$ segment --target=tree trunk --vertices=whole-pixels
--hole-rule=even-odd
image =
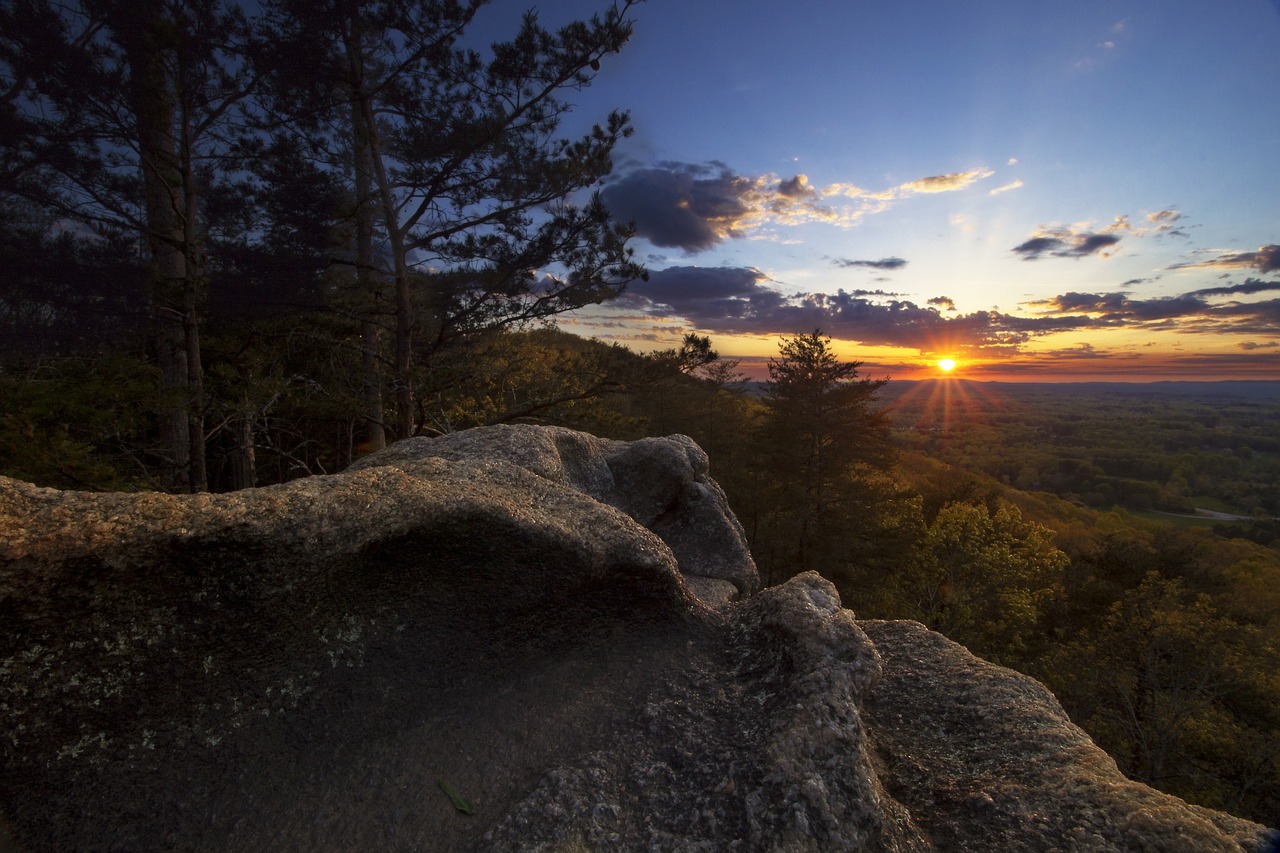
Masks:
[[[177,108],[175,87],[165,61],[166,46],[172,41],[159,3],[141,3],[122,13],[121,34],[130,33],[126,43],[133,83],[149,253],[149,273],[153,341],[160,370],[161,407],[160,432],[165,454],[161,483],[164,489],[176,492],[189,491],[193,485],[191,473],[191,371],[186,302],[187,261],[184,245],[182,175],[174,130]]]
[[[356,250],[357,288],[362,299],[367,299],[366,316],[362,322],[361,333],[363,379],[362,384],[362,402],[365,436],[361,449],[366,454],[386,447],[379,355],[381,340],[379,325],[368,315],[377,309],[381,297],[374,268],[373,243],[374,215],[369,140],[359,103],[352,101],[353,148],[356,206]]]
[[[236,446],[236,451],[232,458],[231,475],[233,489],[240,490],[256,486],[255,415],[253,411],[244,411],[234,423]]]
[[[377,126],[377,117],[369,94],[365,89],[363,57],[356,33],[352,32],[345,36],[345,47],[353,91],[353,108],[358,110],[359,122],[366,147],[371,178],[377,189],[383,222],[390,245],[393,260],[395,329],[393,380],[396,405],[396,438],[405,438],[414,433],[412,367],[412,344],[414,317],[404,236],[399,221],[392,188],[383,158]]]

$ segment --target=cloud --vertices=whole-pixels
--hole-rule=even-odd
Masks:
[[[1086,334],[1115,329],[1219,336],[1230,333],[1248,341],[1240,348],[1270,358],[1280,339],[1280,298],[1241,302],[1237,297],[1280,291],[1280,282],[1248,281],[1242,284],[1143,299],[1124,292],[1068,292],[1024,306],[1031,313],[1016,315],[992,310],[958,314],[953,298],[935,295],[922,306],[899,294],[880,290],[841,290],[834,293],[790,293],[758,268],[675,266],[651,272],[649,280],[635,283],[613,305],[633,313],[636,323],[682,323],[708,334],[784,335],[817,328],[834,338],[866,345],[906,347],[929,353],[944,352],[1010,356],[1020,353],[1031,340],[1069,331]],[[1076,359],[1100,357],[1090,349],[1077,347],[1059,353]]]
[[[1172,208],[1145,214],[1146,226],[1135,226],[1128,215],[1118,215],[1104,228],[1096,228],[1087,222],[1068,226],[1042,226],[1022,243],[1011,250],[1029,261],[1040,260],[1046,257],[1063,257],[1078,258],[1094,255],[1109,257],[1113,254],[1110,250],[1119,243],[1124,235],[1138,237],[1189,236],[1180,223],[1185,220],[1184,214]]]
[[[1024,183],[1020,178],[1010,183],[993,189],[989,191],[989,195],[994,196],[1023,187]]]
[[[1115,233],[1081,231],[1077,232],[1067,229],[1055,229],[1039,233],[1010,250],[1021,255],[1025,261],[1039,260],[1046,256],[1057,257],[1080,258],[1096,254],[1106,257],[1111,255],[1106,250],[1118,244],[1121,238]],[[1112,230],[1123,230],[1113,226]]]
[[[1120,292],[1097,293],[1071,292],[1029,304],[1032,308],[1041,310],[1039,316],[1088,316],[1100,328],[1131,328],[1149,331],[1174,331],[1186,334],[1249,334],[1275,339],[1280,328],[1280,298],[1250,302],[1230,301],[1222,304],[1208,298],[1280,290],[1280,283],[1250,281],[1243,285],[1195,291],[1178,295],[1139,299]]]
[[[878,260],[864,260],[832,259],[833,263],[842,268],[865,268],[890,271],[900,269],[906,266],[908,262],[900,257],[890,257]]]
[[[901,195],[919,193],[930,194],[955,191],[964,189],[976,182],[991,176],[994,172],[988,169],[977,169],[969,171],[928,177],[905,183],[894,189]]]
[[[1258,248],[1256,252],[1225,253],[1206,261],[1182,263],[1170,266],[1169,269],[1199,269],[1222,268],[1226,269],[1253,268],[1264,274],[1280,270],[1280,245],[1272,244]]]
[[[744,222],[753,211],[756,182],[723,168],[713,173],[709,168],[677,164],[661,164],[656,168],[639,169],[608,185],[601,195],[615,218],[634,222],[638,233],[658,246],[680,248],[693,253],[708,249],[729,237],[739,236]]]
[[[778,185],[777,191],[780,195],[791,198],[801,198],[810,195],[812,192],[808,185],[808,180],[807,176],[800,174],[791,179],[780,181]]]
[[[1247,279],[1243,284],[1194,291],[1193,295],[1200,296],[1250,295],[1262,292],[1275,291],[1280,291],[1280,281],[1264,281],[1257,279]]]
[[[635,282],[618,301],[625,307],[659,317],[678,315],[701,331],[720,334],[791,334],[801,330],[819,328],[832,337],[872,345],[912,347],[927,352],[989,350],[1011,350],[1039,335],[1092,324],[1090,318],[1018,317],[987,310],[945,318],[935,304],[953,311],[954,305],[947,297],[937,297],[926,308],[883,291],[785,294],[763,273],[753,268],[678,266],[652,272],[648,282]]]
[[[855,226],[866,216],[885,211],[894,203],[913,196],[962,190],[994,173],[986,168],[916,179],[878,192],[869,192],[847,182],[814,187],[805,174],[784,178],[772,174],[756,177],[739,175],[723,163],[695,164],[662,161],[647,167],[635,168],[608,182],[601,194],[615,219],[634,222],[638,234],[657,246],[681,249],[690,254],[705,251],[729,239],[743,237],[769,226],[791,226],[815,222],[846,228]]]

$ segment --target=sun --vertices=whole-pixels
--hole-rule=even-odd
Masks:
[[[938,361],[937,364],[938,368],[945,373],[950,373],[955,369],[957,365],[954,359],[949,358],[945,358]]]

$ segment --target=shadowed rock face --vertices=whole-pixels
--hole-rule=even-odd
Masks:
[[[982,662],[914,623],[856,623],[829,583],[812,573],[739,601],[756,583],[743,538],[695,445],[683,436],[621,444],[552,428],[505,427],[400,443],[343,474],[226,495],[90,494],[54,491],[0,478],[0,802],[10,839],[29,849],[407,850],[784,849],[1254,850],[1263,847],[1262,827],[1188,805],[1123,779],[1036,682]]]

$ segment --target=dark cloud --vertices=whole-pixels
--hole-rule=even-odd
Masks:
[[[1204,300],[1192,294],[1173,297],[1160,297],[1149,299],[1133,299],[1123,293],[1086,293],[1068,292],[1039,304],[1047,306],[1050,313],[1082,312],[1093,315],[1097,314],[1104,323],[1115,325],[1131,321],[1155,321],[1202,314],[1208,306]]]
[[[837,258],[833,259],[833,263],[842,268],[865,268],[881,270],[897,270],[906,266],[908,262],[900,257],[891,257],[878,260],[854,260]]]
[[[632,284],[623,299],[627,306],[659,315],[678,315],[700,330],[723,334],[790,334],[800,330],[818,328],[835,338],[868,344],[910,347],[927,351],[1004,348],[1014,348],[1041,334],[1094,325],[1088,317],[1017,317],[987,310],[946,318],[933,306],[923,307],[880,291],[864,291],[786,295],[771,284],[761,271],[750,268],[704,268],[683,266],[652,272],[649,281]]]
[[[1280,291],[1280,281],[1272,281],[1268,282],[1255,279],[1248,279],[1241,284],[1224,287],[1212,288],[1194,291],[1192,295],[1203,296],[1247,295],[1270,291]]]
[[[1053,312],[1059,313],[1063,312],[1082,311],[1096,313],[1102,312],[1107,313],[1121,310],[1131,301],[1127,295],[1120,293],[1095,294],[1091,293],[1068,292],[1041,303],[1049,306]]]
[[[1271,349],[1280,348],[1280,342],[1276,341],[1271,341],[1264,343],[1260,343],[1253,341],[1239,343],[1239,348],[1248,351],[1252,351],[1262,349]]]
[[[1037,259],[1045,253],[1060,249],[1067,245],[1063,240],[1052,237],[1034,237],[1011,249],[1017,253],[1022,254],[1026,260]]]
[[[1114,234],[1091,234],[1082,235],[1083,239],[1079,239],[1073,247],[1065,252],[1065,256],[1081,257],[1095,253],[1115,245],[1120,241],[1120,237]]]
[[[814,187],[803,173],[784,178],[774,175],[742,176],[721,162],[705,164],[662,162],[621,172],[604,187],[601,195],[616,220],[634,222],[638,234],[656,245],[696,253],[765,226],[792,226],[815,222],[842,228],[854,227],[867,216],[876,214],[915,196],[962,190],[992,174],[991,170],[979,169],[912,180],[874,193],[847,182]]]
[[[1213,304],[1205,297],[1253,293],[1280,289],[1280,283],[1250,281],[1242,285],[1196,291],[1180,295],[1135,300],[1123,293],[1067,293],[1032,305],[1043,309],[1041,316],[1089,316],[1100,327],[1129,327],[1152,331],[1174,331],[1187,334],[1248,334],[1274,338],[1280,328],[1280,299],[1246,302],[1233,301],[1225,304]]]
[[[756,181],[723,168],[714,173],[706,167],[683,164],[663,163],[654,168],[639,169],[608,185],[601,194],[615,219],[634,222],[638,234],[658,246],[680,248],[692,253],[708,249],[727,238],[739,235],[739,222],[753,210],[746,198],[755,190]]]
[[[1056,232],[1049,234],[1043,234],[1030,238],[1011,250],[1021,255],[1025,261],[1038,260],[1046,256],[1078,258],[1100,253],[1120,242],[1120,237],[1113,233],[1097,233],[1083,232],[1079,233]]]
[[[956,306],[954,300],[946,296],[940,296],[927,299],[927,304],[937,306],[946,311],[956,311]]]
[[[814,191],[808,184],[807,177],[801,174],[789,179],[781,181],[778,185],[777,190],[778,194],[790,198],[804,198],[814,195]]]
[[[1206,261],[1182,263],[1173,265],[1168,269],[1229,268],[1253,268],[1264,274],[1280,270],[1280,245],[1271,244],[1259,248],[1256,252],[1233,253],[1225,253]]]

